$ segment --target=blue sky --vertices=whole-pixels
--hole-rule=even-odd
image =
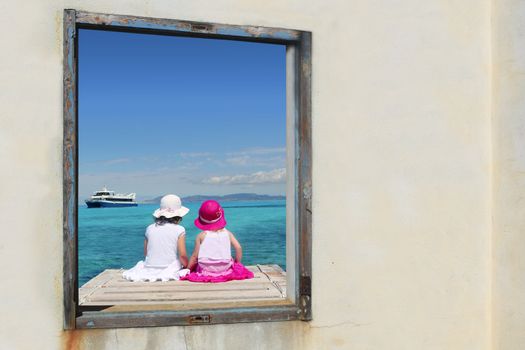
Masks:
[[[81,29],[79,35],[79,194],[81,200],[104,185],[119,192],[136,192],[141,199],[172,192],[181,195],[200,194],[222,194],[240,192],[284,194],[285,184],[285,146],[286,142],[285,121],[285,47],[281,45],[103,31]]]

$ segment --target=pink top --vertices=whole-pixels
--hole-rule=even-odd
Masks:
[[[198,257],[198,271],[206,275],[213,276],[218,276],[228,272],[233,263],[233,260],[231,254],[231,247],[229,231],[225,229],[223,229],[216,231],[205,231],[205,236],[200,246]]]
[[[181,279],[193,282],[205,282],[216,283],[253,278],[254,274],[240,263],[233,261],[231,254],[230,232],[225,229],[214,231],[204,231],[205,234],[200,246],[198,257],[198,262],[196,270],[182,277]]]

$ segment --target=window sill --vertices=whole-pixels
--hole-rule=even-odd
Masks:
[[[265,306],[258,306],[254,305],[233,308],[226,305],[210,305],[202,309],[182,310],[167,310],[164,304],[162,310],[124,311],[119,312],[101,311],[89,311],[76,318],[76,329],[110,328],[149,327],[160,326],[181,326],[205,324],[281,321],[299,320],[302,319],[302,313],[299,307],[288,300],[279,305]]]

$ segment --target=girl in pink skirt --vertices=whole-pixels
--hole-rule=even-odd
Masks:
[[[194,221],[195,225],[203,231],[197,236],[194,251],[189,262],[188,267],[192,272],[181,279],[188,280],[194,282],[223,282],[233,280],[239,280],[253,278],[253,273],[247,269],[241,264],[242,254],[242,247],[233,234],[225,228],[226,222],[223,209],[218,202],[211,200],[203,202],[200,208],[198,218]],[[231,251],[231,245],[235,250],[235,259],[232,258]]]

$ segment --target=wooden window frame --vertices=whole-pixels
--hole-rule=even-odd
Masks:
[[[295,320],[311,320],[311,245],[312,219],[311,200],[312,188],[311,173],[312,169],[311,126],[311,32],[268,27],[232,25],[95,13],[65,9],[64,17],[63,106],[64,131],[63,140],[63,273],[64,329],[161,326]],[[288,279],[293,288],[288,291],[290,303],[285,304],[216,308],[206,306],[193,310],[165,310],[112,312],[82,309],[78,305],[78,151],[77,49],[77,30],[86,28],[129,32],[239,40],[255,42],[285,44],[287,49],[287,134],[291,130],[293,151],[288,153],[288,162],[293,168],[293,189],[288,189],[288,195],[293,194],[293,216],[292,221],[293,232],[287,232],[287,250],[293,253],[292,265],[288,270],[294,274]],[[291,237],[292,246],[288,247],[288,237]]]

